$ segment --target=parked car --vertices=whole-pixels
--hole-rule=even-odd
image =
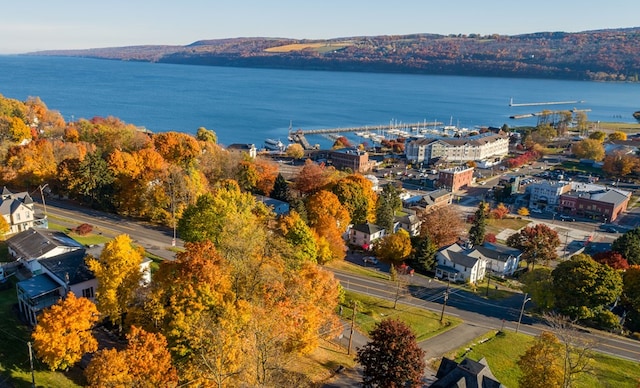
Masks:
[[[540,209],[534,208],[530,210],[531,213],[535,213],[540,214],[543,212]]]
[[[561,215],[560,218],[561,221],[574,222],[575,220],[576,219],[570,216],[565,215]]]
[[[370,256],[366,256],[368,257],[364,257],[363,260],[364,263],[367,264],[377,265],[379,262],[377,258]]]

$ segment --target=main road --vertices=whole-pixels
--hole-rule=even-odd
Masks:
[[[173,237],[173,228],[165,228],[103,212],[77,206],[65,201],[46,199],[46,211],[49,218],[54,222],[72,227],[82,223],[87,223],[93,226],[95,231],[111,238],[120,234],[128,234],[136,244],[165,259],[173,259],[175,253],[171,250]],[[450,286],[445,314],[456,316],[475,325],[498,330],[502,329],[515,330],[517,325],[523,300],[522,295],[499,302],[485,300],[454,285]],[[401,303],[416,306],[437,312],[442,312],[442,303],[447,284],[417,275],[404,277],[407,292],[401,297]],[[351,273],[334,270],[335,276],[346,289],[394,301],[397,293],[395,283],[375,278],[358,276]],[[600,332],[593,331],[584,334],[597,341],[596,350],[634,361],[640,361],[640,342]],[[525,314],[522,319],[521,332],[537,336],[541,331],[551,329],[543,323]],[[176,246],[183,247],[183,242],[177,238]],[[40,203],[39,209],[44,210]]]

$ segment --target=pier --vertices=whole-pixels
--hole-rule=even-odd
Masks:
[[[444,124],[441,122],[425,122],[413,123],[407,123],[391,124],[372,126],[353,127],[331,128],[315,129],[305,130],[299,129],[291,133],[293,134],[311,135],[324,134],[341,133],[356,132],[378,132],[393,130],[417,131],[421,129],[429,129]]]
[[[535,117],[544,116],[548,116],[556,114],[558,114],[562,111],[541,111],[543,112],[539,112],[523,114],[514,115],[510,116],[510,119],[521,119]],[[576,108],[568,110],[568,111],[573,113],[584,112],[589,112],[592,110],[590,109],[574,109]]]
[[[577,104],[586,102],[582,100],[579,101],[577,100],[571,101],[560,101],[544,102],[522,103],[515,103],[513,102],[513,98],[511,98],[509,103],[509,107],[537,106],[552,105],[556,105]]]

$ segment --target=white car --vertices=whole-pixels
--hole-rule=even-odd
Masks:
[[[364,257],[363,260],[364,263],[367,264],[377,265],[378,263],[378,259],[374,257],[370,256],[366,257]]]

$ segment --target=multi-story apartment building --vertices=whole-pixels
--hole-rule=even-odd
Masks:
[[[451,162],[456,162],[479,161],[491,158],[502,157],[508,155],[509,138],[507,134],[501,132],[496,134],[490,132],[474,136],[457,138],[420,139],[409,141],[405,146],[405,151],[408,161],[415,163],[427,162],[432,159],[437,158],[441,158]]]

